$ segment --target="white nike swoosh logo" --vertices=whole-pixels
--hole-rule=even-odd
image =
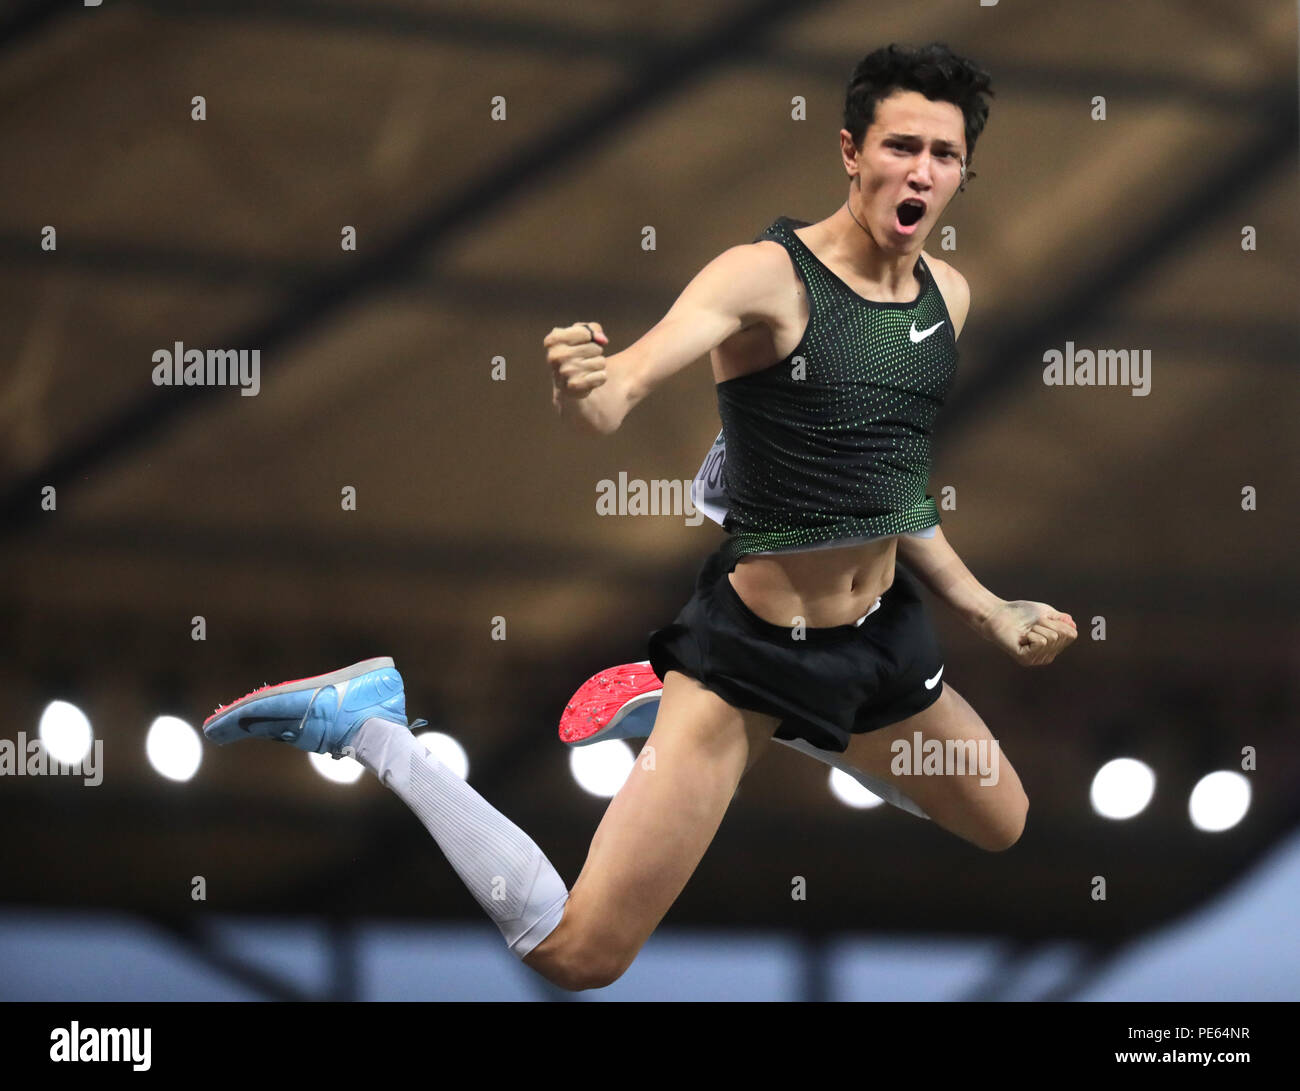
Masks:
[[[943,672],[943,668],[942,664],[939,670],[932,678],[925,680],[924,684],[927,689],[933,689],[937,684]]]
[[[909,333],[910,339],[914,344],[925,339],[943,325],[942,321],[924,331],[917,331],[914,320],[913,321]]]

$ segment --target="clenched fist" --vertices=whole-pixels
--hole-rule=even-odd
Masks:
[[[603,354],[603,348],[609,341],[598,322],[574,324],[563,328],[554,328],[543,341],[553,380],[553,404],[559,407],[562,399],[583,399],[606,381],[606,358]]]
[[[1041,666],[1050,663],[1077,639],[1077,629],[1071,617],[1045,603],[1021,600],[1002,602],[983,622],[980,634],[997,645],[1024,666]]]

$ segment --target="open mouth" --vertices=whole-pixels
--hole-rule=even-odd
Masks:
[[[907,199],[898,206],[897,211],[899,223],[904,227],[912,227],[921,219],[925,212],[925,204],[918,199]]]

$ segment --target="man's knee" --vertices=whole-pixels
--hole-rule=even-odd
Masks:
[[[623,975],[636,954],[617,950],[610,937],[599,937],[592,934],[577,914],[566,913],[559,927],[536,951],[537,957],[526,960],[536,970],[558,987],[575,992],[607,987]]]
[[[573,992],[604,988],[614,983],[626,972],[631,960],[613,957],[607,954],[598,952],[585,953],[577,952],[566,959],[554,981],[562,988]]]
[[[983,839],[980,843],[980,847],[992,852],[1006,851],[1018,842],[1026,825],[1028,805],[1027,796],[1021,791],[1015,799],[1000,808],[996,821],[992,822]]]

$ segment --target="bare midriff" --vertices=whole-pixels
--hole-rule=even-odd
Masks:
[[[822,628],[855,624],[893,584],[897,537],[893,536],[879,540],[832,548],[743,556],[728,577],[733,588],[753,613],[772,624],[789,626],[801,618],[807,627]]]

